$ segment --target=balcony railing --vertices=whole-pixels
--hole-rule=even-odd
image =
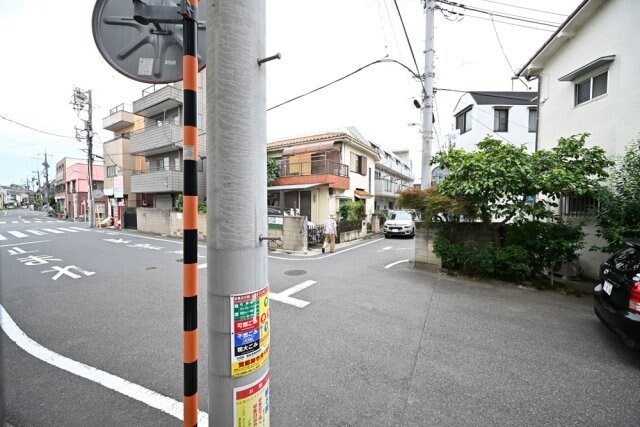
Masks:
[[[130,144],[130,150],[131,154],[139,154],[152,155],[175,150],[182,148],[183,134],[183,128],[169,123],[165,123],[161,126],[147,128],[131,133]]]
[[[280,177],[314,175],[332,175],[344,177],[349,177],[349,167],[348,165],[329,160],[324,159],[307,162],[285,163],[281,163],[277,165],[277,170],[279,178]]]
[[[170,170],[160,169],[162,170],[149,171],[132,175],[131,180],[131,191],[135,193],[175,193],[183,191],[183,173],[175,170]]]

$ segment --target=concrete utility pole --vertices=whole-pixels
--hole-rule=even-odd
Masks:
[[[425,0],[426,29],[425,52],[425,66],[422,111],[422,160],[421,189],[431,188],[431,168],[430,164],[433,135],[433,82],[435,74],[434,71],[434,24],[435,0]]]
[[[90,226],[92,229],[95,225],[93,214],[93,150],[92,111],[92,95],[91,90],[86,91],[78,88],[74,88],[73,108],[77,111],[81,111],[87,108],[88,114],[87,120],[83,120],[86,127],[82,130],[76,128],[76,139],[81,140],[86,139],[88,148],[88,190],[87,211],[89,216]]]
[[[206,38],[207,84],[207,195],[208,267],[207,271],[209,420],[211,426],[256,425],[269,426],[269,304],[267,264],[267,237],[266,162],[266,104],[265,51],[266,23],[265,0],[244,1],[220,0],[208,9]]]
[[[48,171],[49,165],[47,159],[47,154],[45,149],[45,152],[44,157],[45,157],[44,161],[41,165],[44,167],[45,187],[45,191],[46,203],[48,206],[49,202],[49,189],[50,191],[49,182]]]

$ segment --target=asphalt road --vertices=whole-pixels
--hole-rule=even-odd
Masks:
[[[407,261],[413,254],[413,239],[381,239],[376,237],[338,248],[337,254],[298,256],[269,253],[269,277],[272,295],[270,372],[271,426],[571,425],[636,425],[640,415],[638,392],[640,358],[599,323],[592,310],[591,298],[568,296],[503,285],[464,280],[412,269]],[[91,230],[84,224],[51,220],[38,213],[16,210],[0,214],[0,278],[2,306],[26,335],[49,351],[113,375],[179,402],[182,398],[182,277],[180,240],[112,230]],[[4,335],[1,339],[7,421],[15,426],[84,425],[181,425],[179,419],[91,380],[80,377],[34,357]],[[207,412],[206,306],[206,268],[200,269],[200,340],[199,391],[201,411]],[[302,284],[303,289],[278,302],[294,286]],[[201,263],[206,263],[206,243],[200,247]]]

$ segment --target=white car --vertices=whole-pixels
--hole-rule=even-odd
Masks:
[[[393,236],[408,236],[412,238],[415,236],[415,224],[412,213],[406,211],[391,211],[383,226],[383,231],[386,238]]]

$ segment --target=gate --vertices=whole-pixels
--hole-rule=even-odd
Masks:
[[[123,228],[128,229],[137,229],[137,218],[136,209],[134,208],[127,208],[124,213],[123,216]]]
[[[307,243],[308,247],[315,246],[322,246],[324,239],[324,225],[308,224],[307,233]]]

